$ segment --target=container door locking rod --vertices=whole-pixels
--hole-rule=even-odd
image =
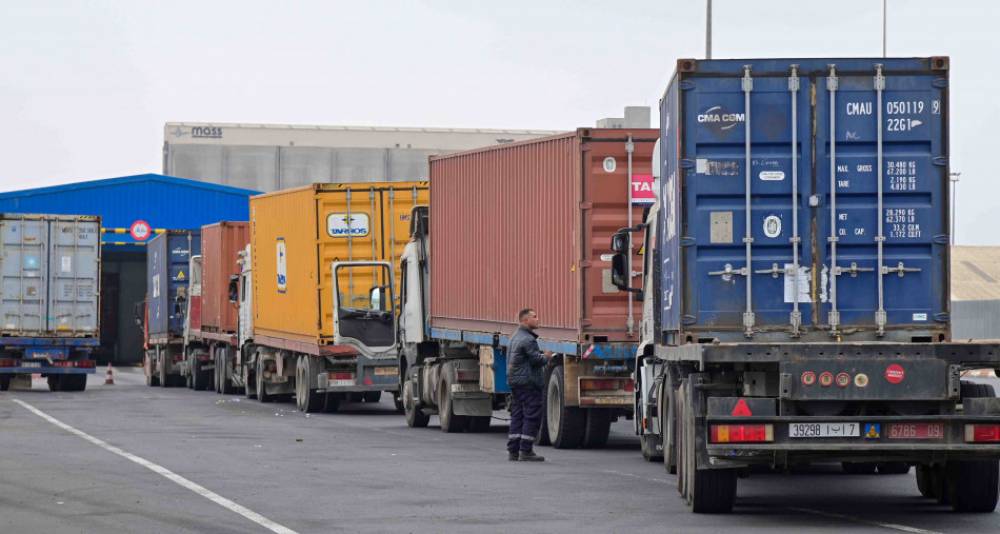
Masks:
[[[792,293],[793,303],[793,309],[790,314],[791,336],[798,337],[801,324],[801,313],[799,309],[799,245],[800,241],[798,223],[798,200],[797,151],[798,147],[797,118],[797,99],[800,86],[797,70],[798,66],[793,64],[788,82],[788,89],[790,93],[791,107],[791,174],[792,196],[791,202],[792,212],[792,236],[790,240],[793,251]]]
[[[755,320],[752,304],[752,245],[753,241],[751,226],[751,113],[750,97],[753,87],[753,80],[750,73],[750,66],[745,64],[742,82],[742,89],[744,93],[745,123],[745,160],[744,164],[745,178],[745,236],[743,240],[745,244],[746,278],[746,307],[743,316],[743,323],[745,330],[745,336],[748,338],[752,337]]]
[[[828,238],[830,245],[830,310],[828,314],[828,321],[830,328],[830,336],[837,336],[840,322],[839,312],[837,308],[837,279],[838,273],[836,244],[838,240],[837,233],[836,192],[836,104],[836,92],[838,88],[838,79],[836,75],[836,66],[832,64],[828,66],[830,70],[827,80],[827,87],[829,94],[829,120],[830,166],[830,234]]]
[[[885,86],[885,79],[882,72],[882,64],[875,64],[876,72],[874,78],[874,85],[877,103],[877,188],[877,234],[875,238],[877,250],[877,270],[878,308],[875,315],[875,319],[878,336],[884,336],[887,316],[884,306],[884,292],[883,275],[885,274],[883,266],[884,258],[884,252],[883,247],[885,239],[883,228],[884,213],[883,204],[883,127],[882,123],[883,93]]]

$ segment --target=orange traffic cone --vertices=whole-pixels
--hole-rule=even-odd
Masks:
[[[110,361],[107,366],[106,375],[105,385],[115,385],[112,367]]]

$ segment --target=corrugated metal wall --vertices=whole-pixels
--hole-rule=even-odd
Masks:
[[[166,144],[164,150],[164,170],[169,175],[268,192],[322,182],[357,182],[420,181],[428,179],[427,159],[431,155],[447,152],[442,150],[394,148],[341,148],[319,147],[239,146],[180,144]]]
[[[965,300],[951,302],[952,339],[956,341],[965,341],[971,339],[1000,339],[1000,300]]]

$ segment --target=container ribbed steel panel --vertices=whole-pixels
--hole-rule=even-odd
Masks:
[[[201,232],[202,277],[201,286],[201,329],[213,332],[236,333],[238,309],[234,303],[230,302],[229,287],[231,277],[239,275],[240,267],[237,263],[238,255],[249,243],[249,224],[245,222],[224,221],[215,224],[203,226]]]
[[[662,164],[663,244],[660,327],[666,332],[697,339],[748,340],[856,340],[939,341],[947,338],[949,329],[948,240],[948,58],[707,60],[681,60],[661,104]],[[801,315],[800,326],[795,326],[795,306]]]
[[[581,129],[567,134],[431,158],[430,246],[431,250],[431,323],[433,327],[510,334],[522,307],[535,307],[542,323],[538,333],[545,339],[570,342],[621,341],[632,339],[627,334],[628,296],[610,284],[609,238],[617,230],[628,225],[629,181],[626,146],[630,136],[635,146],[632,161],[633,179],[651,176],[651,155],[658,131],[647,129]],[[633,206],[633,223],[641,222],[642,207]],[[633,306],[637,325],[641,309],[637,302]]]

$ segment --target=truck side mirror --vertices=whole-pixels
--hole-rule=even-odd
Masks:
[[[238,277],[231,277],[229,282],[228,291],[228,299],[231,304],[238,304],[239,295],[238,294]]]
[[[611,277],[613,285],[620,290],[625,291],[629,290],[629,282],[631,273],[627,273],[628,267],[628,262],[625,254],[620,252],[613,255],[612,262]]]
[[[381,311],[385,311],[386,301],[386,295],[387,291],[385,286],[378,286],[372,288],[370,292],[370,309]]]
[[[611,250],[617,254],[622,254],[628,251],[629,233],[629,229],[622,229],[612,235],[611,244]]]

